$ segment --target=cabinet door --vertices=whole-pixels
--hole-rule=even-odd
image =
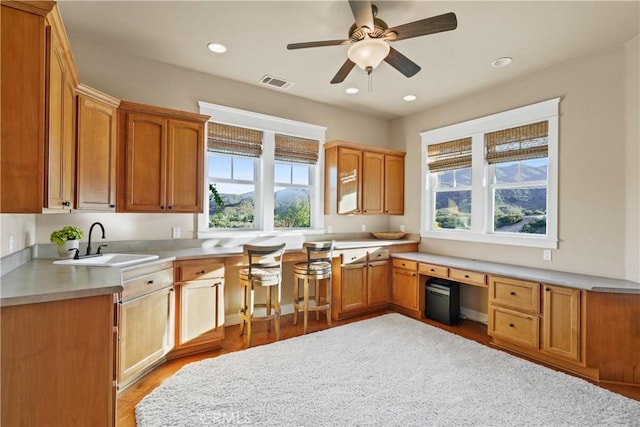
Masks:
[[[339,147],[338,152],[338,165],[337,200],[338,203],[337,214],[346,214],[361,213],[360,188],[362,151]]]
[[[173,120],[169,120],[168,124],[167,169],[167,210],[174,212],[186,212],[197,213],[202,212],[203,202],[203,185],[204,177],[203,173],[204,151],[204,124]]]
[[[416,271],[412,271],[393,268],[392,293],[392,303],[408,309],[415,310],[419,310],[418,279],[418,275]]]
[[[548,285],[543,285],[544,289],[543,296],[543,330],[542,349],[546,352],[567,359],[574,361],[580,361],[580,302],[581,290],[573,289],[552,286]]]
[[[85,209],[96,210],[111,210],[115,209],[116,161],[116,108],[81,94],[77,101],[77,164],[76,197],[75,207],[80,210]]]
[[[389,273],[390,269],[388,260],[383,261],[371,262],[367,265],[368,295],[368,301],[370,305],[385,304],[389,302],[390,284],[390,275]]]
[[[0,422],[1,426],[41,426],[48,425],[71,426],[115,426],[114,414],[116,402],[113,398],[113,372],[114,350],[113,343],[114,315],[113,295],[101,295],[81,298],[4,307],[0,311],[1,363],[2,379],[0,383],[2,408]]]
[[[384,210],[384,175],[385,157],[383,154],[372,152],[362,152],[362,212],[365,214],[382,214]]]
[[[135,113],[126,113],[125,155],[126,159],[125,182],[125,196],[124,211],[131,212],[165,212],[166,202],[166,120],[151,114]]]
[[[385,173],[384,184],[384,213],[391,215],[404,215],[404,157],[400,156],[385,155],[385,160],[384,169]]]
[[[50,47],[49,52],[49,74],[47,90],[48,96],[48,130],[47,163],[45,174],[47,181],[47,187],[46,208],[71,208],[73,177],[75,160],[74,137],[74,112],[73,107],[75,98],[73,86],[66,77],[66,65],[59,40],[53,31],[48,31]]]
[[[206,340],[220,337],[224,323],[223,278],[216,279],[185,282],[180,285],[180,326],[178,347],[193,340]]]
[[[46,60],[45,25],[43,16],[10,7],[6,2],[1,2],[0,24],[0,38],[2,58],[0,109],[1,113],[0,176],[0,213],[41,213],[45,202],[42,198],[45,194],[43,174],[45,167],[45,94],[43,84],[45,80]]]
[[[365,264],[361,263],[342,265],[341,312],[347,312],[362,309],[367,307],[367,298],[368,296]]]
[[[129,301],[122,304],[120,311],[120,326],[118,382],[120,390],[169,352],[173,345],[174,301],[173,288],[166,288]]]

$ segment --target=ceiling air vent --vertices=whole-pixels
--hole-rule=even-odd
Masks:
[[[283,79],[267,75],[265,75],[260,81],[260,83],[270,86],[278,88],[278,89],[287,90],[292,87],[295,83],[287,81]]]

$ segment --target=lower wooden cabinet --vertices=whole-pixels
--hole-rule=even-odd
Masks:
[[[175,357],[221,347],[224,339],[224,322],[225,318],[224,299],[224,259],[196,259],[192,260],[183,260],[175,262],[176,300],[175,346],[169,357]]]
[[[173,347],[174,306],[173,267],[172,262],[155,265],[123,270],[123,289],[119,310],[118,371],[118,390],[122,390],[163,361],[165,357]]]
[[[417,262],[398,259],[393,259],[393,277],[392,284],[391,301],[393,305],[415,312],[419,315],[420,307],[419,282],[418,267]]]
[[[545,289],[542,293],[543,320],[542,341],[542,351],[554,356],[577,362],[581,361],[581,331],[582,327],[581,320],[581,290],[548,285],[541,285]]]
[[[2,377],[0,384],[2,409],[0,419],[1,426],[42,426],[46,425],[83,426],[115,426],[115,388],[114,311],[115,295],[109,294],[82,298],[5,307],[0,310],[1,343],[0,366]]]
[[[346,250],[341,254],[339,267],[334,264],[334,270],[339,269],[339,274],[334,273],[332,295],[332,318],[341,319],[371,311],[379,310],[389,305],[390,277],[389,250],[375,250],[370,252],[361,249]]]
[[[530,352],[534,356],[546,358],[550,357],[562,361],[585,365],[581,327],[581,307],[582,291],[580,290],[502,277],[489,276],[489,319],[488,332],[499,345]]]

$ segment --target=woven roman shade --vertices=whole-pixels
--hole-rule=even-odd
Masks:
[[[548,121],[543,121],[513,128],[498,131],[485,134],[486,160],[490,164],[548,157]]]
[[[262,147],[263,131],[210,122],[208,124],[208,143],[207,145],[208,151],[224,154],[245,156],[250,157],[260,157],[262,153]]]
[[[275,134],[275,158],[276,160],[310,164],[316,164],[318,159],[319,141],[310,139],[280,134]]]
[[[427,148],[427,163],[430,172],[438,172],[456,169],[467,168],[471,167],[472,163],[472,137],[465,138],[429,145]]]

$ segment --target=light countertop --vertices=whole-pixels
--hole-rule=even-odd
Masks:
[[[498,263],[482,261],[446,256],[435,255],[417,252],[396,253],[392,257],[414,261],[428,263],[456,268],[526,280],[563,286],[597,292],[640,294],[640,283],[627,280],[572,273]]]
[[[2,307],[118,293],[123,290],[122,279],[122,271],[131,268],[73,266],[53,264],[54,259],[34,259],[9,272],[0,278],[0,306]],[[225,247],[195,248],[155,251],[144,251],[146,253],[159,255],[161,258],[143,264],[149,265],[162,262],[185,259],[238,256],[243,252],[242,246],[235,246]],[[382,247],[401,244],[418,244],[413,240],[387,240],[364,239],[355,241],[336,241],[335,248],[339,250],[354,248]],[[290,253],[299,252],[302,248],[292,248],[286,252]]]

